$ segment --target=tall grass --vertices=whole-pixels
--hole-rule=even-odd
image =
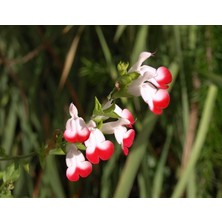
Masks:
[[[222,54],[222,42],[221,38],[222,30],[221,26],[122,26],[0,26],[0,193],[1,197],[157,197],[222,197],[221,179],[222,153],[221,149],[222,107],[220,102],[222,82],[221,66]],[[141,51],[150,51],[155,53],[146,63],[154,67],[165,66],[171,70],[173,77],[173,81],[170,86],[171,103],[161,116],[153,115],[141,98],[125,98],[118,101],[122,106],[128,108],[134,114],[136,121],[134,125],[136,132],[134,144],[127,157],[122,154],[119,145],[115,143],[115,153],[110,160],[93,166],[93,173],[87,178],[74,183],[69,182],[65,175],[66,168],[64,155],[51,155],[50,150],[57,148],[56,152],[61,154],[56,140],[62,135],[68,115],[69,104],[73,102],[77,107],[81,116],[89,121],[93,108],[95,95],[100,101],[104,101],[114,86],[118,76],[116,67],[119,61],[124,61],[133,64]]]

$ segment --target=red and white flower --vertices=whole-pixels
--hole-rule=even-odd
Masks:
[[[78,181],[79,179],[79,177],[87,177],[92,171],[92,164],[88,161],[86,161],[84,156],[77,148],[74,144],[69,144],[68,147],[68,151],[66,155],[66,164],[68,168],[67,169],[66,174],[67,178],[71,181]]]
[[[91,163],[95,164],[99,163],[100,159],[102,160],[106,160],[110,159],[110,158],[114,152],[114,144],[110,141],[105,139],[104,135],[103,134],[96,126],[95,122],[91,120],[88,124],[88,127],[91,133],[90,132],[90,137],[85,141],[86,151],[86,157]]]
[[[116,121],[105,123],[103,125],[101,131],[106,134],[114,134],[115,137],[117,141],[121,146],[124,154],[127,155],[128,155],[128,149],[132,146],[134,139],[135,135],[135,131],[132,129],[127,130],[126,126],[131,127],[134,122],[134,118],[132,114],[126,109],[122,110],[119,106],[115,105],[115,109],[114,112],[115,112],[121,117]]]
[[[138,61],[130,68],[129,72],[138,72],[140,75],[137,79],[132,82],[128,89],[129,94],[136,96],[142,96],[143,100],[148,104],[151,111],[156,114],[160,114],[162,113],[162,109],[166,108],[169,104],[170,100],[170,97],[166,89],[168,88],[168,84],[172,81],[172,76],[170,72],[167,68],[162,66],[157,69],[147,65],[142,65],[143,62],[151,56],[152,56],[152,53],[148,52],[142,52],[139,57]]]
[[[66,124],[66,129],[64,133],[64,137],[67,142],[75,143],[76,142],[82,142],[86,141],[89,137],[90,136],[90,132],[86,125],[85,121],[80,117],[78,115],[78,111],[74,104],[72,103],[71,103],[69,108],[69,112],[71,116],[70,120],[69,118]]]

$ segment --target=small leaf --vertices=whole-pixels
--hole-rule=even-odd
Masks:
[[[65,155],[65,153],[63,149],[61,148],[57,148],[55,149],[51,149],[49,152],[50,155]]]
[[[108,108],[104,110],[103,110],[105,118],[106,117],[113,118],[117,118],[121,117],[114,112],[115,108],[115,103],[111,103],[113,104]]]
[[[85,145],[84,145],[81,143],[75,143],[75,144],[79,150],[81,150],[85,151],[86,149]]]
[[[30,165],[27,161],[27,163],[24,163],[23,166],[24,169],[29,175],[30,171]]]
[[[110,99],[115,99],[123,97],[132,97],[132,95],[128,94],[128,88],[134,80],[136,80],[140,75],[140,74],[136,72],[131,72],[133,73],[127,73],[127,74],[120,77],[115,84],[115,87],[108,97]]]
[[[7,167],[3,174],[3,181],[4,183],[8,182],[12,182],[17,180],[19,178],[20,174],[20,164],[19,166],[18,162],[14,162],[9,165]]]
[[[127,69],[129,65],[129,63],[119,62],[118,66],[117,64],[117,69],[121,77],[122,76],[124,75],[127,74]]]
[[[132,82],[133,81],[139,77],[140,75],[140,74],[136,72],[131,72],[133,73],[128,73],[128,74],[121,77],[119,81],[121,85],[121,87],[129,86]]]
[[[102,106],[96,96],[95,99],[95,104],[94,108],[93,113],[94,116],[101,115],[103,113],[102,108]]]

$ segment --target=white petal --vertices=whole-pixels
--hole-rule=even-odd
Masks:
[[[93,135],[93,131],[91,131],[90,135],[88,139],[89,140],[87,140],[84,142],[86,147],[87,147],[87,152],[90,153],[94,153],[96,146],[96,139],[94,133]]]
[[[96,128],[96,123],[92,120],[90,120],[87,124],[86,126],[91,129],[92,128]]]
[[[101,131],[106,134],[113,134],[114,132],[114,130],[116,126],[115,122],[107,122],[109,123],[104,123],[102,126]]]
[[[73,122],[75,125],[75,120],[72,118],[71,118],[67,120],[66,125],[66,130],[73,130],[73,127],[75,130],[75,126],[73,126]]]
[[[69,108],[69,112],[71,116],[71,117],[76,118],[78,117],[78,111],[76,107],[73,103],[71,103]]]
[[[134,96],[140,96],[140,86],[143,84],[144,80],[143,76],[139,76],[136,80],[134,80],[128,88],[128,93]]]
[[[143,52],[141,53],[140,53],[139,57],[136,63],[130,68],[128,72],[138,71],[138,70],[144,61],[149,58],[152,54],[153,53],[147,52]]]
[[[109,100],[108,102],[103,105],[102,109],[104,110],[109,108],[110,107],[111,107],[113,100]]]
[[[130,123],[131,122],[127,119],[125,118],[121,118],[116,121],[105,123],[103,125],[101,131],[106,134],[113,134],[116,128],[120,127],[118,126],[129,125]]]
[[[117,105],[115,105],[115,107],[114,111],[117,115],[121,116],[122,112],[122,109]]]
[[[94,151],[95,147],[100,143],[105,141],[105,138],[102,132],[98,129],[95,129],[91,131],[89,139],[86,141],[85,142],[86,147],[87,145],[87,149],[90,148],[90,150]]]
[[[143,77],[144,75],[144,81],[149,80],[151,78],[155,78],[153,77],[157,76],[157,74],[156,69],[152,67],[147,65],[143,65],[143,67],[142,65],[140,69],[140,73]]]
[[[66,155],[66,161],[67,167],[75,166],[76,165],[78,161],[84,161],[85,159],[82,153],[78,150],[74,144],[70,144],[67,146],[68,150],[68,151]]]
[[[149,105],[150,109],[154,108],[153,107],[153,97],[157,90],[155,87],[148,83],[144,83],[141,87],[140,89],[141,95],[144,101]]]
[[[116,139],[119,144],[122,144],[124,136],[127,130],[126,127],[120,126],[119,127],[115,129],[114,134]]]
[[[98,129],[95,129],[93,132],[94,135],[96,139],[96,142],[97,144],[105,141],[105,137],[102,132]]]

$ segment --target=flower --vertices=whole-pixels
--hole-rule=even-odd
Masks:
[[[132,114],[128,109],[124,109],[122,110],[119,106],[115,104],[115,108],[114,112],[118,115],[124,119],[128,120],[129,122],[129,124],[127,126],[131,128],[135,121],[134,122],[134,118]]]
[[[91,120],[88,125],[88,127],[91,133],[90,132],[90,137],[85,142],[85,146],[87,147],[86,152],[86,157],[91,163],[95,164],[99,163],[100,159],[105,160],[111,159],[110,158],[114,152],[114,145],[111,141],[107,140],[105,140],[105,138],[103,134],[96,126],[95,122]]]
[[[166,108],[169,104],[170,100],[170,97],[166,89],[168,88],[168,84],[172,81],[172,76],[170,72],[167,68],[162,66],[157,69],[147,65],[142,65],[143,62],[151,56],[152,56],[152,53],[148,52],[142,52],[139,57],[138,61],[130,68],[129,72],[137,72],[141,75],[135,80],[134,80],[128,88],[128,93],[135,96],[141,96],[146,103],[148,104],[151,111],[156,114],[160,114],[162,113],[162,109]]]
[[[69,112],[71,116],[70,120],[69,118],[66,124],[66,129],[64,133],[64,137],[67,142],[75,143],[76,142],[82,142],[86,141],[89,137],[90,136],[90,132],[86,125],[86,124],[82,117],[78,117],[78,111],[74,104],[72,103],[71,103],[69,108]]]
[[[126,109],[122,110],[119,106],[115,105],[115,109],[114,112],[116,112],[120,117],[117,121],[107,122],[109,123],[104,123],[101,130],[103,133],[110,134],[114,134],[115,137],[117,141],[121,146],[124,154],[127,155],[128,155],[128,149],[132,146],[134,139],[135,135],[135,131],[132,129],[127,130],[126,126],[132,127],[132,125],[134,122],[134,118],[132,114]]]
[[[92,164],[88,161],[86,161],[84,156],[77,148],[74,144],[69,144],[68,147],[69,149],[66,156],[66,164],[68,168],[67,169],[66,174],[67,178],[71,181],[77,181],[79,180],[79,176],[83,177],[87,177],[92,171]]]

